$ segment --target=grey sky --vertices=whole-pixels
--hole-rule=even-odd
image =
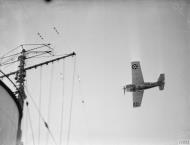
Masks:
[[[177,141],[184,132],[188,134],[190,127],[188,123],[190,121],[189,114],[190,105],[189,92],[190,70],[189,67],[189,43],[190,27],[189,4],[185,1],[164,1],[148,0],[140,1],[95,1],[90,2],[84,1],[65,1],[55,0],[50,4],[44,4],[41,0],[32,1],[34,2],[18,0],[19,1],[1,1],[0,10],[0,41],[1,55],[7,51],[23,43],[51,43],[56,52],[61,54],[76,51],[77,55],[74,97],[71,128],[70,145],[102,145],[106,144],[113,145],[117,144],[121,145],[128,144],[140,145],[149,144],[177,144]],[[145,81],[156,81],[160,73],[166,73],[166,85],[164,91],[160,91],[156,88],[145,91],[141,108],[132,109],[132,93],[123,94],[122,88],[124,84],[131,83],[131,78],[130,61],[140,59]],[[61,76],[63,63],[61,61],[57,64],[54,64],[54,71],[52,95],[53,96],[51,118],[50,126],[57,142],[59,142],[60,109],[62,94],[62,83]],[[66,76],[65,86],[64,127],[63,143],[66,143],[66,137],[68,122],[73,66],[73,59],[69,59],[65,64],[65,78]],[[42,108],[43,116],[47,117],[48,92],[49,87],[51,66],[42,69],[42,97],[43,101]],[[28,75],[28,88],[37,103],[38,99],[34,97],[39,95],[39,76],[40,70],[32,70]],[[38,117],[31,105],[35,135],[35,140],[37,145],[38,131]],[[24,122],[25,135],[23,135],[24,139],[30,144],[32,144],[31,133],[25,119]],[[45,141],[45,129],[41,128],[41,143]],[[53,29],[54,25],[60,33],[58,36]],[[37,34],[38,32],[44,37],[44,41],[40,39]],[[83,99],[85,103],[80,103]]]

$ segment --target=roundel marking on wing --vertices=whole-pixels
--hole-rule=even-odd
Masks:
[[[137,64],[133,64],[132,67],[132,69],[137,69],[138,67],[138,65]]]

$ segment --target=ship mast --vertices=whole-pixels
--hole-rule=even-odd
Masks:
[[[16,76],[15,78],[18,90],[15,93],[17,94],[17,98],[20,105],[22,109],[23,112],[24,101],[26,98],[25,92],[24,89],[24,85],[26,74],[26,70],[24,69],[26,56],[25,52],[26,52],[24,48],[23,47],[22,45],[22,50],[21,54],[18,58],[19,63],[20,63],[18,67],[18,72],[17,70]],[[23,143],[21,141],[22,134],[21,125],[21,120],[20,120],[18,125],[17,138],[17,145],[22,145]]]
[[[46,53],[51,53],[51,51],[32,51],[32,50],[44,47],[49,47],[50,44],[41,44],[43,45],[36,48],[31,49],[26,51],[23,46],[24,45],[19,45],[22,47],[22,51],[19,53],[11,55],[9,56],[14,56],[18,54],[20,54],[17,61],[10,62],[4,64],[8,64],[13,63],[19,61],[18,71],[11,72],[7,74],[3,74],[3,76],[0,76],[0,78],[6,77],[10,80],[9,76],[16,74],[15,78],[16,84],[16,90],[15,95],[16,93],[16,98],[18,101],[22,111],[22,114],[20,114],[19,122],[18,124],[17,137],[17,141],[16,145],[23,145],[22,141],[21,140],[22,134],[21,125],[23,110],[24,106],[24,102],[27,96],[26,95],[24,90],[25,88],[25,83],[26,71],[31,69],[35,68],[35,69],[40,66],[47,65],[50,63],[53,63],[54,61],[58,61],[62,59],[64,59],[71,56],[75,56],[77,54],[74,52],[60,57],[50,60],[28,67],[25,68],[25,64],[26,64],[25,60],[39,55],[35,55],[31,57],[27,57],[28,54],[33,52],[37,53],[41,53],[39,54],[42,55]],[[35,44],[30,44],[33,45]],[[30,45],[29,43],[28,45]]]
[[[24,90],[24,84],[26,75],[26,71],[24,67],[25,67],[25,62],[26,56],[25,51],[26,53],[25,49],[22,49],[21,55],[18,57],[18,59],[20,63],[18,67],[18,71],[17,71],[15,79],[16,81],[17,87],[18,85],[18,90],[16,91],[17,97],[18,100],[22,109],[23,109],[24,99],[25,101],[26,97]]]

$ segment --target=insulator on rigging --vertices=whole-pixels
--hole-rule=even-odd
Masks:
[[[48,128],[49,129],[48,125],[45,121],[44,123],[47,129]]]
[[[38,31],[37,35],[42,39],[44,39],[40,33]]]
[[[59,35],[59,33],[56,27],[53,27],[54,31]]]

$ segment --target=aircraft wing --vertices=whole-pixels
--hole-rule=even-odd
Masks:
[[[141,105],[142,100],[143,96],[144,90],[141,91],[133,92],[133,107],[140,107]]]
[[[144,81],[141,68],[140,63],[139,61],[133,61],[135,62],[131,62],[132,76],[132,84],[135,84],[136,85],[144,83]]]

